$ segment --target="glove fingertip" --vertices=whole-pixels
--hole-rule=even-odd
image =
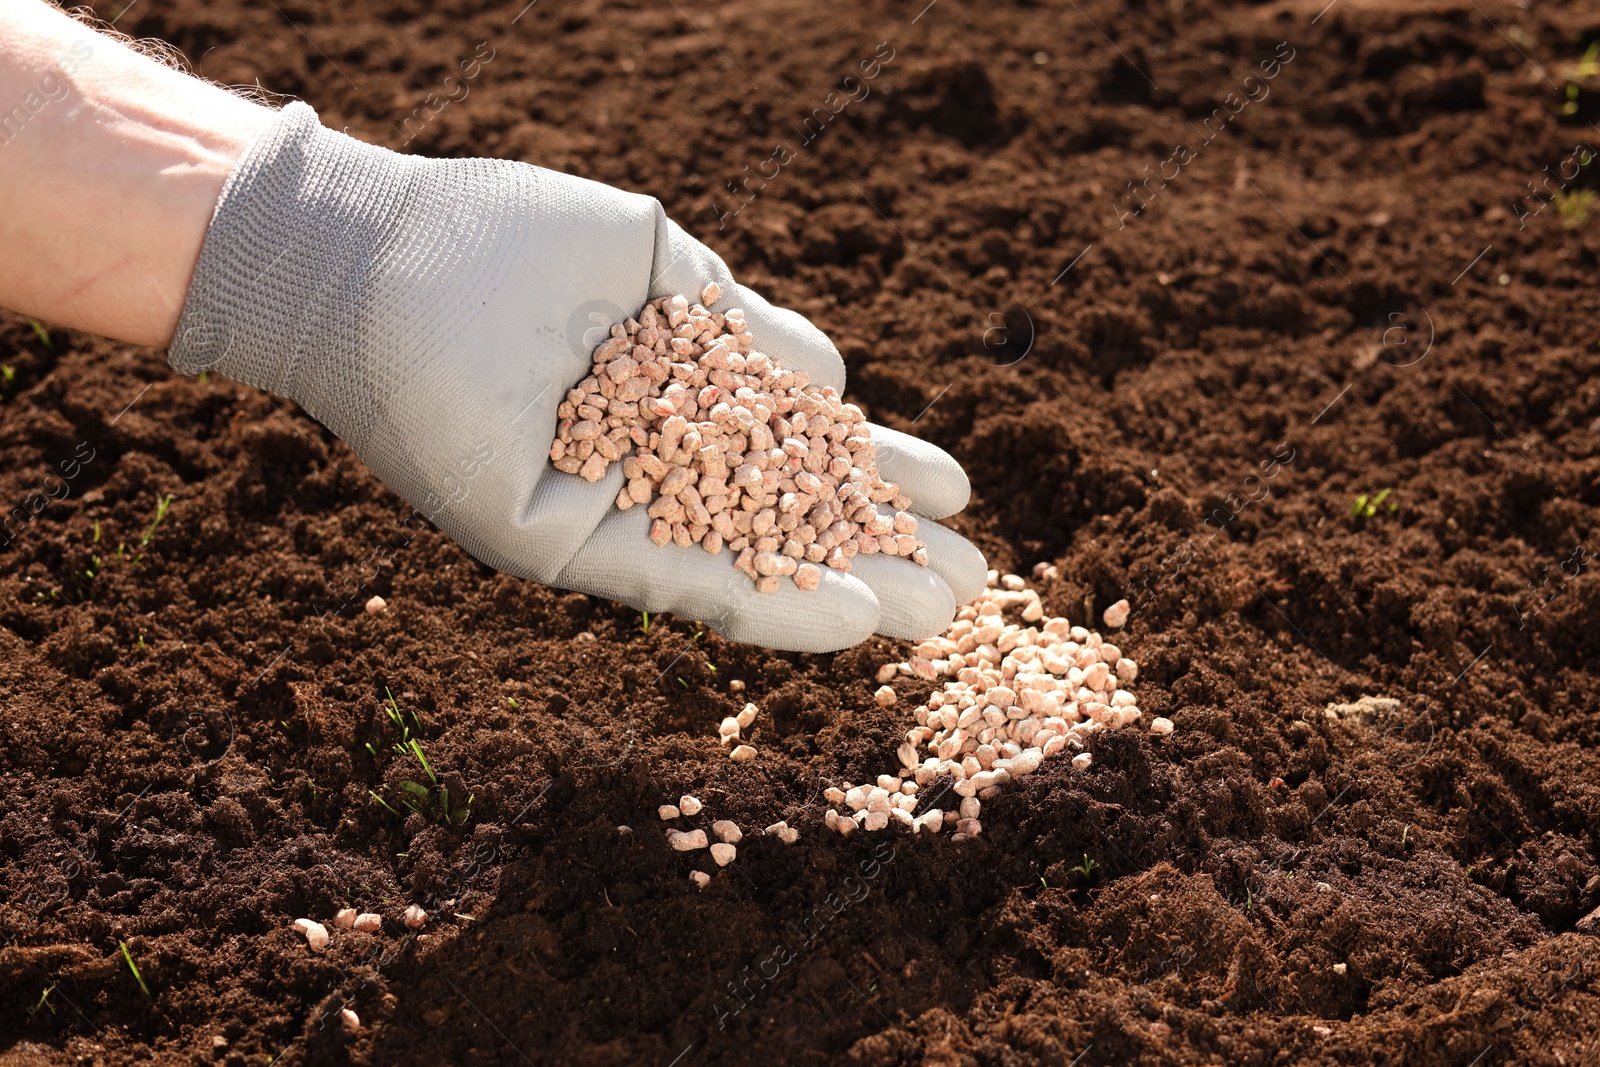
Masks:
[[[921,640],[943,633],[953,621],[957,605],[953,590],[937,572],[904,559],[879,555],[858,556],[853,561],[853,573],[873,590],[882,606],[876,632],[887,637],[904,640]]]
[[[957,605],[966,604],[977,598],[986,589],[988,564],[980,549],[973,543],[949,528],[931,520],[919,523],[917,534],[925,543],[929,558],[929,566],[948,584]]]
[[[824,567],[820,585],[817,590],[803,591],[785,579],[775,593],[756,593],[752,585],[747,596],[721,619],[708,621],[714,630],[729,640],[788,651],[822,653],[841,651],[868,639],[879,627],[882,606],[874,591],[858,579]]]

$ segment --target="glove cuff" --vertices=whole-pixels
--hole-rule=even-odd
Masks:
[[[417,161],[323,127],[311,106],[295,101],[282,110],[274,124],[249,147],[228,176],[213,213],[168,356],[169,365],[184,375],[211,370],[293,399],[302,368],[350,358],[357,348],[357,326],[375,260],[395,225]]]

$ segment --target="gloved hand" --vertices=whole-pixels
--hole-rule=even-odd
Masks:
[[[591,353],[611,324],[637,313],[647,299],[681,292],[694,299],[708,281],[722,288],[715,310],[743,307],[756,347],[822,385],[844,389],[844,364],[830,341],[806,319],[736,285],[722,260],[667,219],[656,200],[529,165],[496,159],[434,160],[398,154],[323,128],[309,105],[296,103],[244,154],[225,184],[203,246],[169,356],[173,368],[191,375],[207,368],[292,399],[349,444],[377,476],[480,561],[525,578],[704,621],[729,639],[797,651],[841,650],[876,632],[911,640],[945,629],[956,607],[984,589],[986,563],[971,543],[930,521],[919,525],[931,565],[880,555],[855,557],[850,575],[825,568],[820,589],[759,594],[726,554],[649,542],[647,509],[614,510],[623,479],[620,463],[595,485],[553,469],[547,459],[561,399],[589,370]],[[936,519],[961,510],[970,495],[966,477],[950,455],[916,439],[875,425],[872,430],[882,476],[902,486],[919,515]]]

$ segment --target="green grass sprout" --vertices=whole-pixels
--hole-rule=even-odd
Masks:
[[[1600,39],[1589,45],[1580,61],[1571,68],[1572,77],[1568,81],[1565,88],[1565,99],[1558,112],[1563,116],[1571,116],[1578,113],[1580,89],[1578,80],[1600,75]]]
[[[1557,193],[1553,198],[1558,214],[1567,229],[1580,229],[1588,220],[1590,209],[1598,198],[1594,190],[1580,189]]]
[[[39,999],[34,1006],[28,1012],[29,1016],[37,1015],[41,1009],[46,1009],[54,1016],[55,1010],[52,1004],[49,1003],[49,999],[52,993],[56,990],[57,986],[53,983],[43,990]]]
[[[119,940],[118,944],[122,955],[126,962],[129,969],[147,998],[153,999],[153,995],[134,960],[126,943]]]
[[[1396,502],[1389,502],[1387,508],[1383,508],[1383,504],[1393,491],[1388,487],[1369,497],[1366,493],[1356,496],[1351,508],[1352,516],[1358,518],[1373,518],[1382,510],[1388,513],[1394,513],[1399,509]]]

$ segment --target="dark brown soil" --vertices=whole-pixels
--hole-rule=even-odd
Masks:
[[[820,789],[887,769],[908,712],[872,703],[873,670],[905,651],[887,640],[815,658],[730,645],[685,619],[657,619],[491,573],[409,514],[340,443],[291,406],[226,381],[176,379],[158,354],[0,319],[0,504],[13,515],[0,572],[0,1059],[31,1063],[1033,1064],[1216,1063],[1600,1064],[1600,642],[1597,279],[1600,221],[1575,192],[1600,186],[1579,145],[1600,144],[1600,80],[1573,68],[1600,30],[1593,7],[1443,0],[1166,4],[1055,0],[670,5],[572,0],[507,5],[143,0],[118,27],[175,43],[207,77],[306,97],[332,125],[415,152],[521,158],[651,193],[758,288],[816,318],[848,356],[853,394],[877,420],[936,440],[969,466],[976,494],[959,525],[1004,569],[1058,562],[1046,604],[1078,621],[1125,594],[1143,707],[1177,722],[1173,737],[1109,736],[1086,774],[1052,764],[986,807],[980,841],[822,833]],[[702,893],[661,838],[655,807],[688,791],[750,830],[783,817],[804,831],[797,847],[753,837]],[[392,815],[407,781],[427,781],[383,706],[387,691],[449,792],[450,813]],[[381,935],[344,934],[314,957],[289,924],[348,904],[386,916]],[[714,726],[748,696],[762,704],[756,763],[727,762]],[[1388,712],[1326,718],[1326,704],[1394,697]],[[477,56],[466,99],[443,105],[447,76]],[[434,916],[419,935],[398,922],[412,901]],[[165,494],[171,514],[141,545]],[[1367,518],[1352,503],[1389,490]]]

